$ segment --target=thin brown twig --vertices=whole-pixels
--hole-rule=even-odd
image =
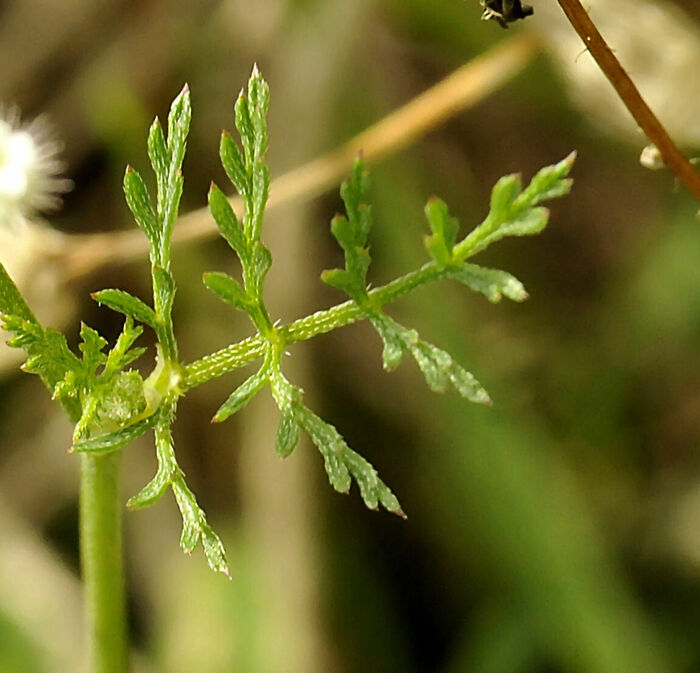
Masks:
[[[602,71],[606,76],[625,105],[649,140],[657,147],[665,164],[687,188],[699,203],[700,201],[700,175],[676,145],[664,127],[642,97],[635,85],[614,54],[581,4],[578,0],[557,0],[569,21],[581,38]]]
[[[375,161],[405,147],[460,112],[473,106],[518,74],[537,51],[537,44],[530,36],[523,34],[501,44],[459,68],[440,82],[333,151],[284,174],[272,182],[267,209],[311,199],[336,186],[348,172],[358,153],[362,152],[366,161]],[[146,239],[138,229],[124,232],[66,236],[61,251],[64,279],[69,281],[86,276],[109,265],[119,265],[147,258],[148,248]],[[191,242],[212,237],[217,230],[207,208],[201,208],[179,218],[173,236],[173,243]],[[230,202],[237,211],[243,204],[238,197],[231,197]]]

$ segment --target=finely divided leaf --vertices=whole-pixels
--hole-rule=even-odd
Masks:
[[[186,142],[189,131],[191,119],[191,104],[189,88],[186,83],[182,90],[174,100],[172,104],[168,117],[168,132],[167,145],[170,156],[170,162],[169,169],[171,177],[181,168],[186,150]]]
[[[0,315],[13,315],[32,323],[38,324],[38,321],[25,301],[15,284],[7,273],[5,268],[0,262]]]
[[[128,500],[127,507],[131,509],[140,509],[154,504],[165,492],[175,479],[179,470],[173,447],[170,426],[174,417],[173,404],[164,403],[152,416],[154,423],[158,424],[155,434],[156,453],[158,464],[156,475],[139,493]]]
[[[448,208],[444,201],[434,197],[429,200],[425,207],[425,214],[433,235],[425,237],[425,246],[437,265],[438,269],[445,269],[452,261],[452,250],[455,244],[459,226],[458,220],[450,216]]]
[[[461,396],[474,402],[488,404],[492,403],[488,394],[474,377],[453,360],[450,354],[420,339],[416,331],[404,327],[383,313],[378,313],[370,317],[370,321],[380,335],[384,344],[383,356],[385,369],[390,370],[398,366],[404,352],[410,353],[423,373],[430,388],[436,392],[444,392],[451,384]]]
[[[79,349],[82,354],[82,368],[87,376],[94,375],[96,369],[106,361],[107,356],[101,351],[107,346],[107,340],[100,336],[98,332],[81,321],[81,327],[80,334],[82,341],[79,345]]]
[[[155,313],[152,308],[139,299],[125,291],[117,289],[106,289],[91,294],[91,297],[98,303],[147,325],[153,329],[156,329],[156,318]]]
[[[119,336],[115,345],[108,354],[101,377],[108,378],[123,370],[129,364],[138,358],[145,352],[146,348],[132,348],[133,344],[143,331],[141,327],[133,324],[133,320],[128,316],[122,331]]]
[[[137,223],[147,236],[151,245],[151,259],[155,261],[154,253],[160,249],[161,233],[160,225],[154,210],[145,185],[139,173],[129,166],[125,172],[123,188],[127,203]]]
[[[449,277],[459,281],[474,291],[482,293],[492,303],[499,302],[503,296],[517,302],[522,302],[528,298],[528,294],[520,281],[512,275],[504,271],[486,268],[474,264],[466,263],[459,268],[450,271]]]
[[[159,119],[156,117],[150,128],[147,144],[149,158],[157,179],[157,203],[163,203],[165,198],[168,174],[168,170],[170,159],[166,141]]]
[[[541,169],[523,191],[520,176],[516,175],[505,176],[498,181],[492,191],[490,212],[486,219],[463,240],[455,246],[455,261],[463,261],[497,241],[507,236],[520,236],[537,234],[547,226],[549,210],[537,205],[543,201],[562,196],[570,191],[572,181],[566,178],[573,165],[575,154],[571,154],[567,158],[555,165]]]
[[[280,408],[281,415],[276,440],[276,450],[278,454],[283,457],[287,457],[292,453],[298,442],[299,435],[298,424],[296,418],[296,404],[291,400],[284,404]]]
[[[250,193],[250,185],[243,156],[235,141],[229,132],[225,131],[221,135],[220,150],[220,159],[227,175],[239,194],[244,195]]]
[[[217,224],[223,237],[237,254],[239,258],[243,262],[247,262],[249,256],[247,243],[242,226],[228,200],[224,193],[212,182],[208,197],[209,206],[211,213]]]
[[[255,296],[261,297],[265,277],[272,265],[272,256],[268,248],[260,241],[256,241],[252,247],[252,268],[254,272],[254,281],[252,290]]]
[[[155,432],[158,469],[154,478],[139,494],[128,501],[127,506],[133,509],[138,509],[151,505],[163,495],[168,487],[172,488],[183,519],[183,529],[181,539],[181,548],[188,554],[192,552],[201,539],[202,544],[209,566],[214,570],[230,576],[223,546],[221,541],[208,524],[205,514],[198,504],[196,498],[185,482],[184,474],[177,464],[172,439],[171,425],[174,417],[176,402],[172,400],[164,403],[152,417],[156,426]]]
[[[248,102],[248,98],[245,91],[241,90],[234,106],[234,118],[236,129],[238,130],[243,146],[243,156],[249,185],[252,172],[252,167],[254,160],[254,132],[252,124]]]
[[[381,337],[383,344],[383,351],[382,356],[384,369],[387,371],[392,371],[398,367],[401,362],[405,348],[404,341],[400,333],[396,329],[396,323],[387,316],[382,313],[378,313],[369,317],[370,321]],[[418,334],[414,332],[416,338]]]
[[[350,490],[351,476],[355,478],[366,506],[371,509],[377,509],[379,504],[389,511],[404,518],[406,518],[397,499],[388,487],[379,478],[376,471],[370,463],[350,448],[335,427],[325,422],[307,408],[301,405],[297,416],[299,423],[308,434],[323,456],[325,468],[331,483],[338,492],[346,493]]]
[[[139,437],[155,425],[157,414],[152,415],[127,427],[113,432],[83,440],[77,441],[70,450],[71,453],[79,453],[100,454],[109,453],[117,450]]]
[[[354,165],[351,178],[342,184],[341,193],[348,216],[336,215],[331,222],[331,231],[344,252],[345,262],[345,269],[334,269],[324,271],[321,276],[322,281],[344,292],[357,302],[363,304],[367,297],[366,278],[371,259],[366,243],[372,222],[370,208],[367,203],[369,188],[369,178],[361,160],[357,159]]]
[[[250,312],[254,306],[253,301],[239,282],[227,274],[220,272],[211,272],[203,274],[203,281],[206,287],[217,295],[226,302],[239,309],[246,312]]]
[[[526,204],[530,206],[534,206],[544,201],[562,197],[570,192],[573,181],[567,178],[574,164],[577,152],[573,152],[557,164],[542,168],[532,179],[530,184],[516,200],[516,205]]]
[[[231,577],[223,544],[221,540],[208,523],[204,520],[201,526],[201,538],[202,544],[208,564],[213,571],[222,573],[230,579]]]
[[[154,285],[154,304],[156,308],[156,312],[160,319],[169,323],[171,320],[171,313],[176,291],[176,287],[174,278],[170,272],[163,267],[155,266],[152,270]]]
[[[182,550],[189,555],[193,551],[197,544],[201,540],[208,564],[212,570],[223,573],[230,578],[230,573],[222,542],[208,523],[204,511],[200,508],[194,495],[185,483],[183,477],[178,477],[172,484],[172,488],[183,519],[183,528],[180,543]]]
[[[423,373],[430,388],[436,392],[443,392],[447,389],[448,384],[452,384],[456,391],[463,397],[473,402],[484,404],[491,404],[491,400],[488,394],[472,374],[463,369],[459,364],[455,362],[449,353],[421,340],[406,344],[408,349]]]
[[[28,358],[22,367],[23,371],[38,374],[51,393],[57,397],[67,412],[72,422],[77,422],[81,414],[80,404],[76,398],[70,396],[62,397],[56,394],[57,389],[69,374],[81,368],[80,361],[68,347],[65,337],[60,333],[49,328],[45,330],[35,320],[27,320],[15,315],[2,315],[3,329],[15,335],[7,342],[10,347],[20,348],[27,353]]]
[[[263,367],[250,377],[235,390],[219,409],[212,420],[212,422],[222,422],[241,409],[269,382],[267,367]]]

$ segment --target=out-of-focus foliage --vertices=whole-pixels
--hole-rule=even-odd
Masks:
[[[322,391],[313,404],[374,462],[412,516],[407,523],[366,513],[360,502],[325,493],[319,466],[302,462],[311,447],[300,447],[278,472],[262,440],[270,417],[263,401],[251,402],[251,416],[209,429],[209,417],[240,377],[191,396],[179,410],[183,467],[228,548],[233,582],[221,582],[198,561],[179,555],[175,505],[126,515],[135,643],[141,654],[137,671],[224,671],[454,672],[483,673],[696,671],[700,665],[700,530],[698,440],[700,429],[700,306],[697,209],[664,173],[648,173],[636,164],[640,145],[628,146],[569,99],[555,57],[543,55],[512,85],[374,170],[374,267],[386,280],[423,261],[421,204],[426,193],[439,193],[463,223],[483,219],[491,184],[506,172],[526,173],[577,148],[576,192],[553,210],[553,225],[538,239],[503,244],[483,257],[485,266],[511,269],[529,290],[529,302],[492,305],[447,284],[444,289],[455,310],[440,308],[428,292],[397,305],[397,318],[425,315],[419,329],[480,375],[495,402],[492,408],[473,407],[455,398],[431,396],[408,366],[387,377],[378,364],[382,349],[371,330],[357,325],[303,347],[318,366],[304,373]],[[272,177],[338,143],[505,36],[498,25],[480,21],[477,0],[235,1],[78,2],[52,15],[44,2],[12,0],[0,13],[0,62],[3,66],[2,98],[15,100],[28,114],[47,111],[65,142],[69,175],[77,185],[54,224],[61,229],[86,232],[132,226],[118,189],[124,162],[142,145],[145,110],[163,111],[182,81],[190,82],[197,107],[185,169],[184,210],[203,205],[217,159],[216,133],[230,120],[230,103],[254,61],[261,63],[274,94],[270,132]],[[49,639],[46,623],[79,623],[81,615],[59,610],[45,590],[39,601],[32,593],[43,577],[75,579],[75,462],[60,449],[70,444],[70,430],[50,415],[29,415],[41,393],[19,374],[4,379],[0,489],[26,525],[43,533],[47,552],[26,575],[27,564],[7,565],[14,538],[4,536],[0,577],[0,671],[43,671],[71,656],[72,644]],[[277,259],[307,254],[308,276],[288,277],[298,260],[270,271],[270,305],[303,311],[334,302],[330,288],[288,297],[292,286],[314,288],[318,272],[337,263],[337,249],[327,233],[328,216],[343,207],[333,193],[303,211],[291,206],[268,225],[266,242]],[[250,331],[201,288],[199,269],[230,259],[224,245],[194,245],[174,269],[180,291],[181,352],[187,361]],[[143,297],[146,265],[133,265],[112,278],[93,278],[81,291],[118,284]],[[125,494],[138,489],[153,468],[145,448],[127,459]],[[693,103],[682,93],[695,83],[668,63],[668,79],[681,82],[666,103],[684,113]],[[112,341],[122,325],[86,303],[79,312]],[[530,18],[511,27],[556,36],[541,0]],[[697,7],[681,1],[684,23],[697,32]],[[576,82],[575,53],[565,61]],[[204,319],[209,343],[199,341]]]

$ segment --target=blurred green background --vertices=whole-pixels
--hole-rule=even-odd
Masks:
[[[389,376],[381,370],[381,342],[368,325],[354,326],[294,348],[287,365],[291,380],[304,386],[311,407],[338,427],[350,444],[372,462],[403,503],[409,521],[365,510],[357,492],[342,498],[327,485],[320,457],[307,441],[284,463],[273,453],[278,412],[265,395],[223,426],[210,426],[209,418],[246,372],[239,372],[193,392],[180,405],[175,445],[192,487],[227,547],[234,580],[211,574],[199,549],[190,559],[179,553],[179,515],[170,495],[147,512],[125,513],[130,612],[137,673],[667,673],[700,671],[700,466],[697,457],[700,404],[700,229],[695,205],[666,173],[645,171],[637,160],[644,141],[625,116],[611,117],[590,93],[581,108],[578,72],[588,58],[559,22],[555,0],[539,0],[533,17],[507,31],[480,21],[478,1],[448,0],[8,0],[0,5],[0,101],[18,104],[26,118],[46,113],[65,146],[66,174],[76,183],[50,225],[63,232],[85,233],[133,228],[119,189],[125,162],[146,170],[145,131],[187,80],[192,91],[194,115],[185,170],[184,211],[203,206],[210,180],[227,185],[217,155],[220,129],[232,127],[232,103],[256,61],[272,86],[270,169],[274,177],[338,145],[500,40],[520,31],[533,31],[541,52],[514,81],[401,152],[372,166],[375,221],[371,278],[376,285],[424,263],[422,204],[432,193],[443,197],[466,228],[482,221],[492,185],[505,172],[532,172],[578,149],[574,193],[553,206],[551,225],[539,238],[505,240],[478,261],[513,272],[531,292],[528,303],[491,305],[459,286],[433,285],[388,311],[455,356],[482,381],[496,403],[491,409],[473,406],[452,395],[434,396],[411,362]],[[38,382],[6,364],[0,386],[0,672],[79,672],[83,656],[77,544],[77,458],[65,455],[71,431]],[[269,217],[263,234],[275,257],[267,294],[271,312],[285,321],[342,299],[317,278],[341,259],[327,223],[341,205],[336,190],[308,204],[282,207]],[[670,128],[688,129],[687,149],[700,145],[689,126],[671,120],[675,110],[700,122],[697,70],[682,70],[679,49],[698,50],[700,12],[693,2],[596,3],[592,16],[638,46],[650,37],[631,9],[680,23],[689,42],[655,33],[656,52],[627,67],[635,78],[656,67]],[[179,285],[176,313],[182,357],[189,361],[250,333],[247,323],[204,290],[202,271],[237,269],[226,244],[210,241],[176,248],[174,265]],[[148,297],[147,266],[139,263],[84,278],[69,289],[76,302],[54,319],[75,341],[80,318],[114,338],[120,320],[89,300],[88,292],[115,285]],[[125,451],[124,501],[150,479],[156,463],[147,438]]]

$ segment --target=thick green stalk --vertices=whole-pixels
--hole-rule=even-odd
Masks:
[[[119,498],[119,476],[121,451],[95,456],[83,455],[81,465],[80,511],[81,562],[84,586],[89,669],[89,673],[127,673],[129,669],[125,611],[125,601],[122,546],[121,513]]]

